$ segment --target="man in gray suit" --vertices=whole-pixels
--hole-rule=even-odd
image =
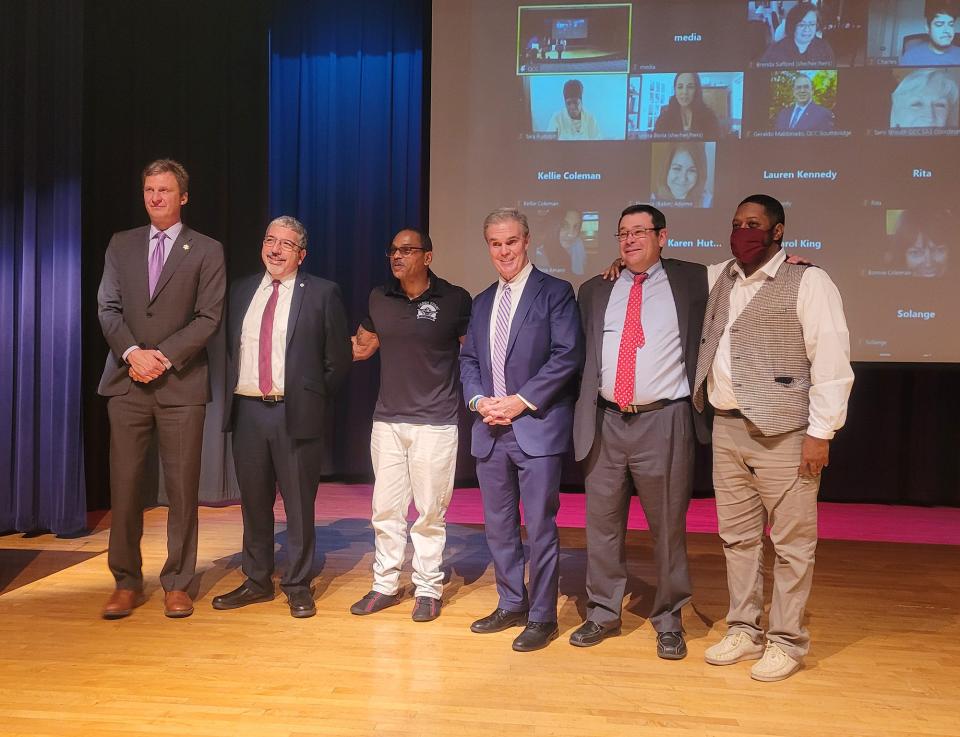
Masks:
[[[706,417],[693,414],[690,402],[707,293],[706,269],[701,265],[660,257],[668,238],[664,213],[649,205],[634,205],[622,211],[617,234],[624,269],[615,283],[596,276],[581,287],[578,299],[586,341],[586,358],[574,420],[575,459],[584,463],[587,504],[587,621],[569,637],[573,646],[588,647],[620,632],[622,603],[626,587],[625,531],[631,485],[636,489],[651,529],[659,582],[649,617],[657,633],[657,654],[664,659],[680,659],[686,656],[680,609],[690,598],[685,532],[686,513],[692,489],[695,440],[710,441]]]
[[[195,575],[197,548],[197,504],[205,404],[210,400],[206,344],[220,323],[225,291],[225,270],[222,244],[194,231],[180,221],[181,207],[187,203],[189,176],[181,164],[166,158],[149,163],[142,172],[143,198],[150,225],[115,234],[108,245],[98,296],[99,321],[110,350],[97,392],[108,399],[110,427],[111,524],[108,563],[117,584],[101,615],[109,620],[125,617],[144,601],[140,543],[143,527],[143,504],[140,496],[150,443],[156,438],[169,504],[167,527],[167,558],[159,577],[165,592],[164,607],[167,617],[187,617],[194,611],[188,588]]]
[[[300,268],[307,252],[307,230],[296,218],[283,215],[270,222],[262,242],[261,255],[265,270],[236,282],[230,289],[227,324],[228,353],[224,431],[232,431],[233,454],[241,498],[244,527],[242,568],[247,578],[238,588],[213,598],[214,609],[227,610],[274,599],[274,503],[279,485],[287,521],[288,564],[281,581],[293,618],[312,617],[316,611],[310,588],[315,549],[314,508],[320,475],[330,473],[332,404],[352,362],[351,341],[338,285],[307,273]]]

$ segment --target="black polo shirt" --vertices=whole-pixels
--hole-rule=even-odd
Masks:
[[[457,423],[459,395],[459,379],[458,362],[461,336],[466,334],[473,300],[467,291],[429,272],[429,286],[425,293],[413,300],[408,299],[397,280],[373,289],[369,298],[369,313],[362,326],[378,335],[381,355],[380,388],[374,415],[374,421],[443,425]]]

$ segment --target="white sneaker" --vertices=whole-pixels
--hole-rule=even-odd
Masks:
[[[737,631],[724,636],[720,642],[708,648],[705,652],[705,659],[707,663],[714,665],[729,665],[745,660],[755,660],[761,658],[764,652],[763,645],[754,643],[744,631]]]
[[[758,681],[769,682],[784,680],[797,671],[802,667],[802,663],[788,655],[779,645],[767,642],[762,659],[751,668],[751,678]]]

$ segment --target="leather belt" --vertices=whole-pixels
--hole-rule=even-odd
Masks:
[[[669,405],[681,402],[688,402],[689,398],[659,400],[645,405],[629,405],[622,407],[615,403],[607,400],[598,394],[597,401],[598,406],[604,409],[624,414],[638,414],[658,410]]]
[[[238,397],[251,400],[259,401],[263,403],[272,404],[280,403],[284,402],[284,395],[280,395],[278,394],[274,395],[254,396],[242,394],[237,394]]]
[[[714,413],[716,416],[733,418],[742,419],[747,419],[739,409],[718,409],[714,408]]]

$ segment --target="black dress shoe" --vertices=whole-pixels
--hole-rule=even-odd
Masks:
[[[687,654],[687,649],[682,632],[663,632],[657,634],[657,653],[660,658],[671,660],[679,660],[685,658]]]
[[[571,635],[569,639],[570,644],[579,647],[588,647],[598,644],[605,638],[621,635],[621,624],[605,627],[593,621],[587,620],[574,632]]]
[[[297,589],[287,593],[287,597],[291,615],[295,618],[307,618],[316,615],[316,607],[311,593],[309,589]]]
[[[515,612],[499,608],[497,608],[491,614],[472,623],[470,628],[473,633],[493,633],[502,631],[515,626],[522,626],[527,624],[527,619],[528,613],[525,611]]]
[[[540,622],[528,621],[527,625],[523,632],[513,641],[512,649],[519,652],[528,652],[544,648],[549,642],[558,637],[559,631],[558,626],[556,622]]]
[[[237,588],[225,594],[214,597],[212,603],[213,608],[219,610],[229,610],[239,608],[256,603],[272,601],[274,597],[273,592],[263,593],[250,588],[245,583]]]

